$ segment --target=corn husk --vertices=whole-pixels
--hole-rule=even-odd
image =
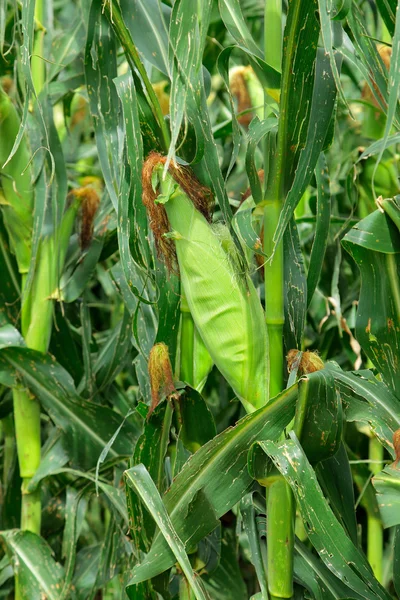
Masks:
[[[163,178],[163,164],[153,170],[153,186],[161,193],[155,201],[167,215],[170,231],[163,236],[174,241],[181,280],[188,305],[196,327],[212,359],[248,411],[258,408],[266,402],[268,395],[268,350],[266,329],[263,310],[255,288],[247,272],[240,272],[234,243],[227,229],[219,226],[218,236],[203,214],[196,209],[191,199],[169,172]]]

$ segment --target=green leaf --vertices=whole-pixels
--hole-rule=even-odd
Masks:
[[[120,3],[121,10],[126,26],[129,30],[142,58],[148,61],[152,64],[165,75],[169,77],[168,43],[168,24],[170,19],[171,9],[166,5],[161,3],[157,0],[122,0]]]
[[[262,59],[263,55],[260,48],[254,40],[250,31],[248,28],[243,16],[239,0],[219,0],[219,10],[226,27],[238,44],[245,47],[252,53]]]
[[[98,405],[82,400],[77,394],[71,377],[63,368],[48,357],[38,352],[24,348],[11,347],[0,350],[0,370],[4,369],[14,377],[22,377],[25,383],[34,394],[40,399],[41,403],[55,423],[63,430],[67,437],[70,457],[74,465],[79,465],[89,469],[95,465],[100,454],[122,421],[122,417],[107,407]],[[114,458],[121,455],[130,455],[132,451],[132,446],[138,434],[137,429],[127,420],[122,430],[109,454]]]
[[[59,596],[59,591],[63,582],[64,573],[62,567],[54,559],[50,548],[44,540],[44,539],[29,531],[9,530],[1,532],[1,536],[5,544],[14,568],[14,572],[18,578],[18,586],[21,597],[33,600],[42,600],[44,596],[50,600],[58,600]],[[70,599],[74,598],[73,594]]]
[[[86,33],[83,21],[83,17],[78,4],[75,18],[67,29],[60,31],[58,35],[53,41],[51,51],[52,63],[47,77],[48,81],[54,79],[58,73],[74,60],[82,50],[84,46]]]
[[[2,217],[0,215],[0,271],[2,275],[2,284],[0,288],[0,326],[4,325],[7,323],[16,324],[18,317],[18,300],[20,293],[20,286],[18,274],[18,267],[15,258],[11,253],[7,239]]]
[[[329,59],[322,50],[318,50],[315,71],[315,80],[308,119],[308,128],[304,145],[299,146],[296,155],[299,161],[292,167],[296,169],[290,182],[291,186],[287,194],[274,237],[275,245],[279,242],[293,214],[296,207],[306,190],[325,144],[325,141],[333,114],[336,100],[336,90]],[[296,115],[292,115],[292,119],[297,119]]]
[[[398,400],[386,385],[374,377],[370,371],[366,370],[354,372],[344,372],[332,363],[328,363],[326,367],[332,374],[341,396],[347,421],[361,422],[370,426],[375,434],[391,455],[394,455],[392,442],[393,434],[400,426],[399,404]]]
[[[390,59],[390,64],[388,84],[388,103],[386,117],[385,128],[383,138],[383,146],[380,151],[374,173],[375,172],[380,161],[381,161],[385,146],[393,127],[393,125],[398,115],[398,101],[400,89],[400,12],[397,7],[395,15],[396,14],[395,29],[392,41],[392,53]]]
[[[243,579],[241,571],[238,565],[238,560],[235,535],[231,529],[224,529],[221,547],[221,557],[219,565],[215,571],[209,575],[202,576],[206,590],[207,590],[212,600],[244,600],[248,597],[245,583]]]
[[[116,47],[114,37],[106,19],[102,14],[101,5],[92,4],[87,29],[88,33],[85,52],[85,76],[88,93],[90,109],[92,115],[99,159],[105,184],[115,210],[118,206],[118,192],[120,179],[121,155],[121,150],[118,139],[119,109],[119,102],[113,80],[117,75],[116,54]]]
[[[85,289],[88,285],[90,280],[93,276],[94,271],[99,260],[104,244],[104,235],[99,235],[95,230],[95,236],[92,240],[89,247],[82,257],[82,252],[78,245],[76,246],[75,262],[69,264],[60,282],[60,294],[63,301],[69,303],[73,302],[83,295]]]
[[[246,165],[246,169],[250,184],[252,194],[255,204],[261,202],[262,198],[262,188],[258,173],[257,167],[255,161],[255,153],[260,143],[265,137],[269,133],[275,129],[277,122],[275,118],[269,118],[261,122],[257,116],[251,121],[247,136]]]
[[[267,576],[262,554],[260,535],[257,527],[256,516],[256,512],[253,501],[253,493],[250,493],[244,496],[240,504],[240,511],[243,521],[243,527],[249,542],[251,557],[251,561],[255,568],[259,585],[262,593],[261,600],[268,599]]]
[[[284,32],[283,63],[280,103],[280,114],[278,131],[277,152],[273,173],[273,192],[279,197],[285,196],[292,185],[301,152],[306,145],[308,125],[312,126],[316,123],[310,119],[314,87],[319,85],[320,78],[315,76],[315,67],[318,39],[320,26],[316,17],[317,1],[313,0],[307,3],[297,0],[289,4],[288,14]]]
[[[327,568],[323,562],[308,549],[306,545],[302,543],[296,538],[295,543],[294,570],[295,580],[308,589],[314,595],[316,600],[342,600],[348,598],[360,600],[363,597],[350,589],[333,573]]]
[[[375,211],[352,228],[343,240],[343,245],[357,263],[361,272],[361,289],[356,322],[356,336],[366,354],[381,373],[385,381],[392,389],[396,395],[400,398],[400,371],[397,363],[398,349],[400,345],[400,282],[399,278],[400,266],[400,236],[398,230],[386,214],[379,211]]]
[[[143,464],[152,478],[158,490],[163,494],[166,484],[164,463],[170,438],[170,431],[172,416],[172,408],[165,401],[158,405],[144,425],[143,432],[136,444],[132,459],[132,465]],[[134,490],[127,485],[126,489],[131,531],[134,538],[136,547],[145,551],[149,550],[154,533],[155,525],[154,521],[148,513],[143,510],[143,505]]]
[[[180,425],[179,436],[186,448],[193,453],[216,436],[216,428],[212,414],[206,403],[200,394],[192,388],[186,387],[184,393],[180,395],[177,401],[179,407],[178,424]]]
[[[305,395],[305,409],[299,406],[297,417],[301,433],[301,443],[309,461],[313,464],[330,457],[336,453],[340,447],[343,425],[343,417],[341,399],[335,387],[332,374],[327,369],[322,369],[301,379],[301,390]]]
[[[378,105],[386,112],[388,97],[388,88],[387,71],[382,60],[379,55],[375,41],[371,37],[368,33],[362,13],[357,5],[353,1],[352,9],[347,16],[347,23],[352,34],[353,48],[349,38],[346,39],[346,44],[341,47],[339,51],[357,65],[363,75]],[[352,52],[347,51],[351,48]]]
[[[284,267],[284,291],[285,307],[284,338],[287,351],[296,348],[301,348],[304,334],[307,303],[307,283],[303,258],[296,221],[294,217],[285,231],[283,241]]]
[[[298,397],[296,411],[296,418],[294,427],[301,432],[301,442],[308,457],[313,463],[317,463],[333,455],[338,449],[341,441],[342,427],[342,410],[340,398],[335,387],[332,375],[326,368],[301,377],[298,381]],[[268,478],[271,474],[270,461],[266,460],[264,451],[259,448],[256,442],[250,450],[248,457],[248,465],[249,473],[263,486],[268,485]]]
[[[372,482],[376,490],[379,509],[384,528],[400,525],[400,471],[394,466],[386,466],[382,471],[373,477]]]
[[[11,325],[7,324],[0,327],[0,348],[3,348],[11,346],[26,346],[25,342],[19,331]]]
[[[261,446],[271,459],[290,485],[297,501],[301,513],[308,537],[327,567],[351,588],[366,600],[380,599],[389,600],[390,596],[373,576],[369,565],[365,557],[352,543],[337,520],[323,495],[318,483],[314,472],[293,432],[290,432],[290,439],[280,443],[276,443],[272,441],[260,442]]]
[[[394,552],[393,567],[393,582],[397,595],[400,596],[400,528],[398,525],[395,530]]]
[[[198,14],[193,8],[192,0],[181,0],[173,5],[169,29],[169,56],[171,79],[170,108],[171,130],[171,139],[166,167],[170,159],[174,159],[180,130],[184,119],[190,120],[189,112],[201,110],[201,88],[203,83],[202,70],[202,54],[205,37],[201,40]],[[201,21],[203,30],[207,31],[210,17],[211,0],[203,0],[201,7]],[[197,161],[201,156],[201,151],[196,147]]]
[[[391,36],[395,35],[394,34],[396,15],[396,10],[397,4],[396,0],[376,0],[376,4],[382,18]]]
[[[125,472],[126,482],[134,489],[153,517],[161,533],[165,539],[179,564],[194,593],[196,600],[207,600],[208,596],[204,589],[200,578],[196,578],[194,574],[189,560],[185,551],[185,547],[176,532],[156,487],[144,465],[139,464]],[[126,589],[129,595],[130,584]]]
[[[238,45],[238,48],[246,53],[249,61],[260,80],[263,84],[265,88],[275,89],[279,89],[281,80],[280,73],[264,61],[263,53],[255,41],[245,21],[239,0],[219,0],[219,8],[221,16],[227,29]]]
[[[357,546],[358,545],[357,534],[357,525],[354,505],[355,505],[353,482],[350,466],[346,451],[343,442],[334,456],[320,462],[316,470],[319,481],[325,493],[331,504],[332,509],[338,519],[345,528],[352,542]]]
[[[228,511],[244,494],[252,484],[252,480],[247,471],[247,451],[255,440],[267,438],[277,439],[285,426],[290,422],[294,414],[294,407],[297,394],[297,385],[293,387],[278,396],[266,406],[239,421],[235,427],[225,431],[206,444],[194,454],[175,478],[170,488],[165,495],[163,500],[177,534],[187,547],[191,547],[217,526],[217,519]],[[135,566],[131,583],[138,583],[155,576],[174,564],[174,555],[168,548],[164,539],[160,534],[156,534],[150,551],[140,565]]]
[[[132,329],[131,318],[128,310],[125,309],[123,313],[122,318],[115,328],[111,332],[98,354],[93,366],[93,373],[95,377],[97,389],[100,391],[114,381],[120,371],[124,368],[126,361],[130,356]]]
[[[328,236],[330,227],[331,207],[331,199],[327,161],[322,152],[317,163],[315,171],[317,184],[317,209],[315,235],[311,252],[307,278],[307,306],[309,306],[317,286],[321,273],[326,250],[328,243]]]

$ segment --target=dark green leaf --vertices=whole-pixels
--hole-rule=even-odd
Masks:
[[[356,336],[363,349],[374,365],[379,369],[386,383],[390,386],[397,396],[400,396],[400,371],[397,363],[398,349],[400,344],[399,331],[400,324],[399,287],[400,260],[398,254],[400,250],[400,234],[388,216],[380,211],[376,211],[357,224],[344,238],[343,244],[357,263],[361,272],[361,290],[356,323]]]
[[[50,548],[42,538],[32,532],[26,531],[10,530],[1,532],[1,536],[6,545],[7,550],[11,558],[15,573],[17,574],[20,593],[23,597],[32,600],[42,600],[44,596],[50,600],[58,600],[59,596],[59,590],[62,585],[64,573],[62,567],[54,559]],[[72,593],[71,600],[75,597]]]
[[[319,481],[325,493],[331,504],[332,509],[338,519],[345,528],[350,538],[355,545],[358,545],[357,534],[357,525],[354,506],[355,504],[352,475],[345,447],[342,443],[334,456],[320,462],[316,469]]]
[[[297,393],[297,385],[278,396],[265,407],[239,421],[235,427],[227,430],[206,444],[192,456],[175,479],[171,487],[164,496],[164,502],[173,524],[179,536],[186,545],[191,547],[217,526],[217,519],[236,503],[251,486],[252,480],[247,471],[247,452],[253,442],[266,437],[277,439],[283,429],[291,420],[294,414],[294,406]],[[135,567],[131,584],[153,577],[173,565],[174,557],[160,534],[156,534],[151,550],[139,566]]]
[[[294,434],[290,433],[291,439],[278,444],[271,441],[261,442],[260,444],[290,485],[298,503],[308,537],[328,569],[337,574],[349,587],[366,600],[380,599],[389,600],[390,596],[373,576],[369,565],[364,556],[353,544],[340,525],[324,497],[318,484],[315,474]]]
[[[74,464],[92,468],[96,463],[99,455],[122,421],[122,417],[110,409],[82,400],[76,393],[72,379],[64,369],[48,357],[38,352],[24,348],[3,348],[0,352],[0,368],[6,370],[14,377],[18,376],[22,377],[26,384],[40,400],[43,406],[57,425],[64,431],[68,440],[69,453]],[[138,433],[134,426],[127,420],[110,453],[112,457],[131,454],[133,445]]]
[[[194,593],[197,600],[206,600],[209,598],[203,587],[200,578],[196,578],[194,574],[189,560],[186,554],[184,545],[178,536],[172,524],[168,514],[156,487],[145,467],[139,464],[125,472],[126,481],[136,492],[154,519],[160,531],[174,555],[180,566]],[[127,590],[129,594],[130,585],[128,585]],[[134,587],[134,580],[132,584]]]
[[[324,154],[321,153],[315,170],[317,185],[317,207],[315,235],[310,258],[307,279],[307,306],[311,305],[310,304],[320,277],[323,263],[328,242],[328,237],[330,225],[331,209],[331,199],[329,181],[329,176],[327,168],[327,163]]]
[[[285,309],[284,338],[287,351],[296,348],[301,348],[304,334],[307,302],[307,283],[303,259],[296,222],[293,217],[285,231],[283,241],[284,265],[284,289]]]
[[[386,466],[383,471],[382,471],[373,477],[372,482],[376,490],[378,503],[384,528],[400,525],[400,471],[394,466]]]

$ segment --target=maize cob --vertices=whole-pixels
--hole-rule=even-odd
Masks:
[[[247,411],[251,411],[263,405],[268,397],[268,366],[267,337],[263,310],[253,283],[246,272],[240,272],[234,243],[227,229],[220,227],[218,236],[206,218],[208,205],[207,192],[197,181],[188,169],[172,164],[167,173],[163,174],[165,159],[157,154],[151,154],[146,162],[143,171],[143,200],[146,206],[157,245],[166,258],[166,262],[171,267],[176,256],[183,288],[195,325],[213,361],[244,405]]]

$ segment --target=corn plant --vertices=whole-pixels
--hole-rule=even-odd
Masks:
[[[4,0],[0,6],[0,426],[2,476],[0,485],[1,597],[19,600],[115,599],[174,600],[392,599],[400,597],[400,352],[400,193],[398,175],[400,60],[400,14],[396,1],[270,0],[83,0],[66,3]]]

